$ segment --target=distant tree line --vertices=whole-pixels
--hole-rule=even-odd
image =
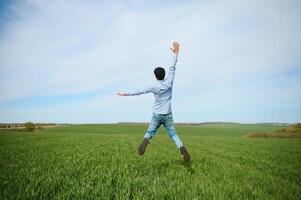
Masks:
[[[190,125],[188,126],[196,125],[200,125],[223,124],[234,124],[232,125],[239,124],[250,124],[265,125],[282,126],[296,125],[295,124],[294,122],[293,124],[287,123],[245,123],[229,122],[220,122],[216,121],[218,122],[177,122],[174,124],[179,125]],[[148,124],[148,122],[118,122],[118,124]]]
[[[64,123],[39,123],[28,122],[24,123],[0,123],[0,128],[23,128],[27,126],[32,123],[35,127],[52,126],[56,126],[60,125],[61,126],[66,125],[70,125],[72,124]]]

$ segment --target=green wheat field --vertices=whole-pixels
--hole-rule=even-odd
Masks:
[[[259,131],[273,131],[275,127],[267,125],[212,124],[195,126],[181,125],[176,126],[177,132],[193,158],[190,163],[183,162],[179,152],[162,127],[149,145],[144,156],[138,156],[137,149],[147,128],[147,125],[132,124],[111,124],[109,125],[77,125],[48,128],[31,132],[12,130],[0,130],[0,189],[0,199],[182,199],[267,199],[271,200],[280,199],[301,199],[301,139],[277,138],[250,138],[245,135]]]

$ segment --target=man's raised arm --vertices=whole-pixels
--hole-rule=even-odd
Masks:
[[[175,67],[177,63],[178,58],[179,48],[180,44],[177,42],[173,42],[173,48],[170,48],[171,50],[174,54],[173,60],[172,64],[169,69],[169,73],[168,76],[167,81],[171,86],[172,84],[174,79],[175,73],[175,69],[176,69]]]

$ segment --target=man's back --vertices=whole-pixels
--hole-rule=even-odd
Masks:
[[[172,90],[172,86],[170,86],[164,81],[158,81],[155,86],[155,88],[157,88],[158,93],[154,93],[154,97],[155,97],[153,108],[153,112],[157,114],[167,114],[171,112],[171,108]]]

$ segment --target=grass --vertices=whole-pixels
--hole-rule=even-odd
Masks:
[[[143,125],[116,125],[83,125],[64,127],[60,127],[38,130],[32,133],[13,130],[0,130],[0,177],[1,199],[301,199],[301,140],[288,138],[282,139],[275,139],[249,138],[244,136],[256,132],[269,132],[275,130],[273,126],[261,125],[215,124],[197,126],[176,126],[178,133],[191,155],[193,161],[185,164],[175,146],[167,136],[164,129],[160,129],[156,136],[148,147],[145,155],[140,157],[137,153],[137,148],[142,139],[147,126]]]

